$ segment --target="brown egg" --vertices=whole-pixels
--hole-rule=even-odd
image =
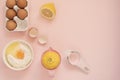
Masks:
[[[18,0],[17,3],[18,7],[23,9],[24,8],[27,6],[27,1],[25,0]]]
[[[17,23],[13,20],[8,20],[6,24],[6,28],[10,31],[14,30],[17,26]]]
[[[11,9],[8,9],[6,12],[6,17],[11,20],[12,19],[17,15],[15,10]]]
[[[15,4],[16,6],[16,0],[7,0],[6,2],[6,6],[9,8],[13,8],[14,6]]]
[[[27,10],[23,9],[19,9],[17,12],[17,16],[22,20],[24,20],[28,15]]]

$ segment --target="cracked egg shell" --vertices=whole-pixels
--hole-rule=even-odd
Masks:
[[[18,19],[19,17],[22,21],[23,20],[28,16],[28,14],[27,10],[23,9],[19,9],[17,12]]]

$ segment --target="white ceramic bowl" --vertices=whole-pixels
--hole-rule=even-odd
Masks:
[[[3,61],[7,67],[13,70],[18,71],[24,70],[28,68],[31,64],[33,60],[34,56],[33,50],[30,44],[27,42],[23,40],[14,40],[12,41],[5,46],[3,53]],[[32,56],[31,60],[28,64],[28,65],[22,68],[15,68],[10,65],[6,59],[5,53],[6,54],[5,52],[7,47],[11,44],[15,42],[18,42],[26,44],[30,49],[32,54]]]

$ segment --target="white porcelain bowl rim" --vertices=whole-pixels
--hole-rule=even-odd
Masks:
[[[25,70],[26,69],[32,64],[34,56],[33,50],[30,44],[27,42],[23,40],[14,40],[10,42],[5,46],[5,47],[3,51],[3,61],[7,67],[13,70],[18,71]],[[32,56],[31,60],[28,65],[22,68],[18,68],[18,69],[11,66],[10,66],[6,60],[5,55],[6,48],[11,44],[14,42],[21,42],[27,44],[25,45],[29,45],[28,46],[31,50]]]

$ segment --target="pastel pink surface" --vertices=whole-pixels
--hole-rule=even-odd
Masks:
[[[120,31],[119,33],[120,27],[120,1],[118,0],[29,0],[30,18],[29,16],[30,22],[29,27],[37,27],[39,30],[40,34],[44,34],[44,35],[48,36],[48,44],[44,46],[39,45],[36,39],[34,40],[30,39],[27,34],[27,32],[21,32],[23,33],[18,32],[12,33],[5,31],[5,27],[4,24],[5,20],[4,5],[4,0],[0,0],[0,43],[0,76],[0,80],[48,80],[52,80],[48,73],[42,66],[40,62],[40,60],[42,53],[50,47],[57,50],[61,54],[62,58],[62,62],[58,69],[57,70],[55,77],[56,80],[120,80],[120,43],[119,45],[120,37]],[[27,70],[18,72],[8,69],[4,64],[2,58],[2,53],[4,48],[7,43],[11,41],[18,39],[22,39],[28,41],[32,46],[34,50],[35,55],[34,60],[31,66]],[[68,49],[72,49],[79,50],[89,64],[90,66],[91,71],[88,75],[83,73],[78,69],[68,64],[65,59],[66,54],[64,54],[64,51]],[[57,10],[57,13],[56,18],[52,21],[48,21],[44,19],[40,16],[40,11],[39,13],[40,6],[47,2],[54,2]]]

